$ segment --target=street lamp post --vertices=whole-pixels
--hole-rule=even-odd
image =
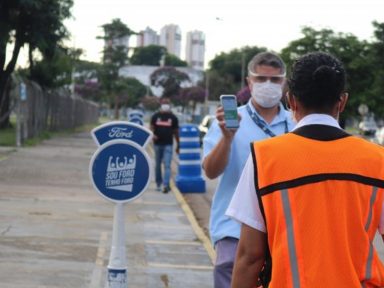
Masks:
[[[209,111],[208,110],[209,91],[209,73],[208,69],[205,73],[205,83],[206,89],[204,105],[204,110],[205,114],[208,114]]]

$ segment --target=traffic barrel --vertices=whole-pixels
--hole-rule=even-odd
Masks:
[[[132,110],[128,115],[128,121],[131,122],[138,124],[142,126],[144,125],[144,119],[143,121],[144,116],[143,112],[142,112],[138,110]]]
[[[205,182],[202,176],[201,165],[201,151],[200,146],[199,131],[197,125],[191,124],[184,124],[180,126],[179,133],[180,140],[179,149],[179,155],[178,174],[176,177],[176,185],[182,193],[204,193],[206,190],[205,186]]]

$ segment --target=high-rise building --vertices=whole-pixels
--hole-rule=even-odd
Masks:
[[[137,47],[143,47],[151,45],[159,45],[159,36],[156,31],[150,28],[151,27],[146,27],[146,29],[142,31],[141,30],[137,36]]]
[[[186,60],[190,67],[200,70],[204,69],[205,44],[205,37],[204,33],[200,31],[195,30],[187,33],[186,50]]]
[[[179,27],[179,26],[172,24],[164,26],[161,30],[160,37],[160,45],[166,47],[168,53],[172,54],[180,58],[181,46],[181,31]]]

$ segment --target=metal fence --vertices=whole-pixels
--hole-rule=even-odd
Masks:
[[[80,126],[97,122],[99,115],[99,105],[91,101],[75,96],[67,89],[59,89],[51,91],[43,90],[39,85],[33,82],[13,76],[10,94],[14,114],[16,115],[16,142],[19,147],[26,139],[36,137],[45,131],[58,131],[75,128]]]

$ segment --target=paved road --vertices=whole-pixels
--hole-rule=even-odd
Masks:
[[[1,149],[0,156],[0,288],[83,288],[99,288],[104,286],[110,248],[113,214],[113,204],[105,200],[93,190],[88,174],[89,161],[96,148],[89,133],[51,139],[38,146],[18,149],[14,152]],[[175,193],[163,194],[155,191],[155,187],[152,182],[149,188],[139,199],[126,204],[125,212],[129,288],[190,288],[212,288],[212,261],[206,248],[190,221],[182,203]]]

